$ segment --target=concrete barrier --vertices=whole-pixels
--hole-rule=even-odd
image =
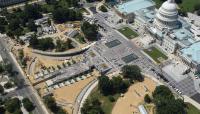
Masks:
[[[82,53],[89,49],[90,47],[96,43],[96,42],[93,43],[79,50],[73,51],[59,52],[49,52],[45,51],[37,50],[36,49],[32,51],[33,53],[46,56],[58,57],[69,56],[77,55]]]

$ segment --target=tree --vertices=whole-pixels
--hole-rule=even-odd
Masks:
[[[20,49],[18,53],[19,57],[20,60],[24,58],[24,53],[22,49],[21,50]]]
[[[83,22],[81,26],[81,29],[85,36],[89,41],[96,41],[97,39],[98,32],[98,28],[95,24],[91,24],[88,22]]]
[[[184,108],[184,104],[183,100],[179,99],[175,99],[175,97],[174,97],[172,92],[165,86],[162,85],[157,87],[156,88],[153,93],[153,99],[156,106],[156,114],[184,114],[185,112]]]
[[[110,79],[106,76],[101,76],[97,79],[99,80],[98,87],[101,93],[105,95],[107,95],[112,94],[113,90],[113,84],[111,80],[110,82]]]
[[[4,72],[5,71],[4,66],[4,64],[2,63],[0,63],[0,73]]]
[[[20,22],[18,18],[13,18],[15,19],[10,20],[8,27],[8,29],[12,30],[10,31],[14,31],[19,28],[20,28]]]
[[[31,5],[25,5],[24,11],[28,18],[31,19],[35,19],[33,20],[41,18],[42,16],[41,12],[40,14],[40,9],[41,9],[39,5],[35,4]]]
[[[142,75],[141,72],[140,68],[138,66],[134,65],[127,65],[123,67],[122,66],[121,72],[122,70],[122,75],[125,77],[123,78],[127,78],[131,80],[131,81],[135,80],[139,81],[143,81],[144,80]]]
[[[4,67],[5,71],[9,72],[7,73],[12,73],[13,68],[11,63],[8,62],[4,64]]]
[[[60,40],[57,40],[56,43],[56,51],[61,52],[66,50],[69,49],[73,48],[72,41],[68,39],[68,40],[64,42]]]
[[[37,47],[38,43],[39,45],[39,41],[36,36],[37,35],[33,35],[33,37],[32,35],[29,41],[30,46],[34,48]]]
[[[200,16],[200,10],[197,10],[197,15]]]
[[[5,27],[6,26],[0,25],[0,32],[2,33],[6,32]]]
[[[4,101],[1,97],[0,100],[0,106],[4,105]]]
[[[55,0],[45,0],[46,3],[52,5],[52,4],[56,4],[58,2]]]
[[[43,50],[44,51],[49,49],[53,49],[55,46],[53,42],[53,40],[54,39],[50,38],[37,39],[35,35],[33,35],[29,41],[30,46],[35,49]]]
[[[59,7],[59,8],[56,9],[52,12],[53,18],[55,21],[55,22],[60,23],[64,23],[66,21],[66,17],[65,16],[68,12],[68,10],[64,10],[64,9]]]
[[[22,114],[24,113],[20,110],[22,109],[17,109],[13,114]]]
[[[184,105],[184,104],[183,100],[177,99],[178,100],[172,99],[164,99],[158,104],[160,105],[156,105],[156,114],[185,114]]]
[[[176,0],[174,1],[178,4],[181,4],[182,2],[182,0]]]
[[[186,17],[187,17],[187,12],[181,9],[178,10],[179,15]]]
[[[9,24],[8,23],[5,18],[6,17],[0,17],[0,24],[1,22],[0,27],[0,32],[3,33],[6,31],[5,26]]]
[[[35,24],[34,20],[30,19],[32,20],[29,20],[27,26],[30,31],[32,31],[36,32],[37,30],[37,26]]]
[[[24,107],[28,112],[32,112],[30,111],[34,110],[34,108],[35,108],[33,104],[28,98],[24,98],[22,101]]]
[[[5,82],[4,88],[9,89],[13,87],[14,86],[11,82],[7,82],[6,84]]]
[[[123,82],[123,79],[119,76],[115,77],[113,77],[112,80],[113,87],[113,91],[117,92],[121,92],[121,86]]]
[[[60,107],[58,106],[57,105],[54,98],[51,96],[45,96],[44,99],[44,101],[47,106],[53,113],[58,114],[66,114],[67,112]]]
[[[120,92],[124,93],[124,91],[125,93],[131,84],[129,80],[123,80],[123,81],[120,87]]]
[[[87,99],[85,103],[84,103],[82,108],[81,109],[81,114],[104,114],[104,113],[101,107],[101,103],[98,98],[94,97],[93,98]]]
[[[58,110],[56,113],[57,114],[67,114],[67,113],[64,109],[63,110],[60,106]]]
[[[98,1],[102,1],[100,0],[85,0],[90,3],[93,2]]]
[[[151,99],[149,95],[147,93],[144,98],[144,100],[146,103],[150,103],[151,101]]]
[[[128,88],[130,85],[129,81],[125,80],[124,80],[119,76],[115,77],[113,77],[111,81],[112,81],[113,87],[114,94],[115,93],[122,93],[126,92]]]
[[[112,102],[115,102],[115,98],[111,95],[109,97],[108,95],[108,99]]]
[[[103,5],[98,8],[103,12],[107,12],[108,11],[106,7]]]
[[[37,49],[43,50],[44,51],[49,49],[53,49],[55,46],[53,42],[53,39],[51,38],[44,38],[46,39],[41,39],[39,40],[39,44],[37,45]]]
[[[63,23],[67,21],[71,21],[80,20],[82,19],[82,13],[78,10],[70,9],[66,7],[59,7],[57,8],[52,12],[53,18],[56,23]]]
[[[200,10],[200,4],[196,4],[194,7],[194,10],[197,10],[195,11]]]
[[[57,106],[55,100],[52,96],[46,96],[45,98],[44,96],[44,101],[47,106],[52,112],[56,112],[57,110]]]
[[[2,85],[0,85],[0,94],[3,94],[4,93],[4,89]]]
[[[3,106],[0,106],[0,114],[5,114],[6,110],[5,109]]]
[[[21,105],[20,106],[21,103],[19,99],[17,98],[13,98],[8,100],[5,102],[5,107],[8,112],[13,113],[19,109],[20,109]]]
[[[0,21],[1,25],[8,25],[8,22],[7,22],[5,17],[0,17]]]
[[[173,95],[169,88],[163,85],[159,86],[157,86],[153,93],[152,94],[152,95],[154,99],[162,97],[165,98],[169,98],[169,99],[173,98]]]

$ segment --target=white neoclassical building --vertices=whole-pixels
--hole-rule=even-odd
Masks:
[[[159,9],[156,15],[156,17],[154,21],[154,25],[157,26],[155,27],[161,30],[165,29],[169,29],[170,30],[180,28],[180,22],[178,20],[178,12],[176,2],[175,4],[174,0],[167,0],[167,1],[163,3],[161,7]]]
[[[200,44],[199,42],[199,38],[195,37],[195,34],[191,32],[191,24],[187,22],[184,18],[178,15],[178,12],[177,5],[174,0],[168,0],[164,2],[158,10],[154,7],[155,3],[151,0],[131,0],[129,1],[124,3],[117,6],[116,5],[116,10],[117,10],[123,14],[133,14],[134,16],[134,24],[144,28],[144,30],[150,33],[156,41],[156,44],[160,46],[162,50],[170,54],[174,54],[182,58],[190,67],[194,69],[195,72],[199,72],[200,74],[200,62],[199,58],[200,50],[198,45]]]

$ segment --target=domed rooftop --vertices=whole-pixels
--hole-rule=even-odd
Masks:
[[[162,8],[168,11],[177,11],[177,7],[174,1],[175,0],[169,0],[165,2],[164,2],[161,7]]]
[[[156,15],[156,19],[155,19],[154,23],[159,29],[163,29],[165,28],[170,29],[174,29],[179,27],[178,18],[178,13],[177,6],[174,0],[167,0],[167,1],[163,3],[161,7],[159,9]]]

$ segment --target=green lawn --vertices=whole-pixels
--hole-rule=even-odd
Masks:
[[[103,114],[111,114],[113,108],[116,102],[111,102],[108,98],[108,96],[103,96],[97,88],[95,88],[92,92],[90,96],[91,97],[95,97],[99,99],[101,101],[103,110],[105,113]],[[121,96],[118,94],[112,96],[116,99],[114,100],[118,101],[116,100]]]
[[[182,0],[182,3],[178,5],[180,6],[178,7],[182,8],[180,9],[187,12],[193,12],[194,11],[194,7],[196,4],[200,4],[200,0]],[[156,2],[156,7],[159,8],[161,6],[162,2],[162,0],[152,0]]]
[[[138,36],[139,35],[128,27],[124,27],[118,30],[118,31],[128,38],[128,39],[132,39]]]
[[[45,4],[40,6],[42,7],[42,9],[46,10],[48,12],[52,12],[54,9],[53,5]]]
[[[187,106],[187,114],[200,114],[200,110],[199,110],[195,107],[192,105],[188,103]]]
[[[200,0],[183,0],[182,4],[179,5],[182,10],[183,8],[183,11],[193,12],[194,11],[194,7],[196,4],[200,4]]]
[[[86,42],[83,36],[80,35],[82,34],[78,34],[74,36],[75,40],[76,40],[80,43],[83,44],[87,43]]]
[[[154,47],[150,47],[152,48],[145,49],[144,52],[148,54],[155,62],[159,63],[162,61],[160,60],[165,60],[169,58],[156,48]]]
[[[89,13],[85,8],[81,8],[80,11],[81,13],[85,13],[89,15]]]

